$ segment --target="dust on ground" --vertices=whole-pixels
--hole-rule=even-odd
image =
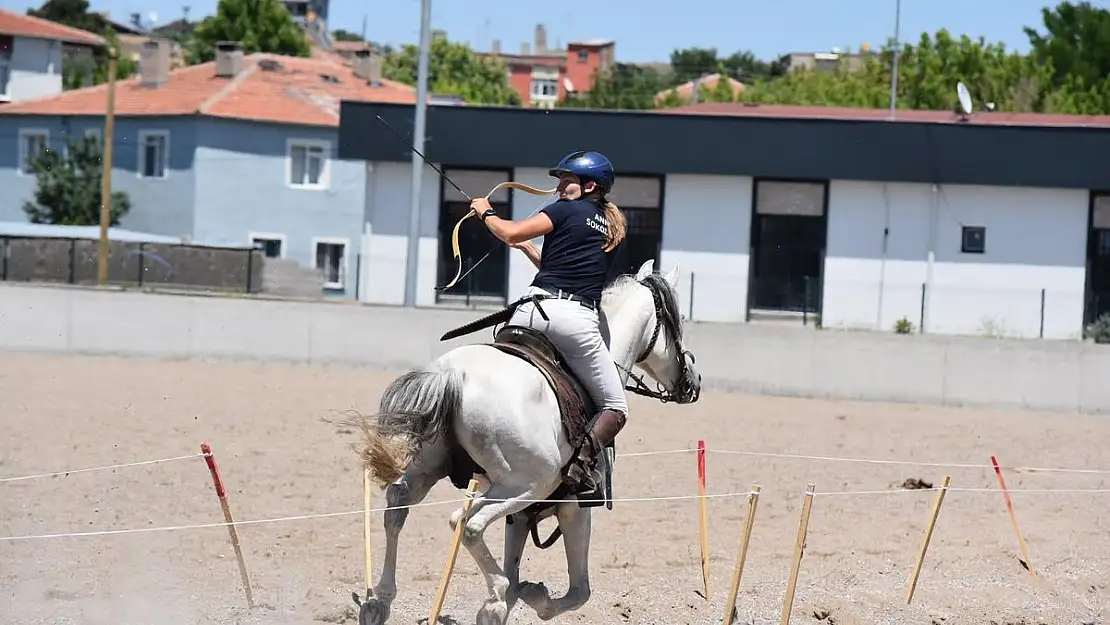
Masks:
[[[710,453],[708,463],[710,493],[741,492],[758,483],[763,487],[737,607],[741,623],[778,623],[806,484],[817,486],[791,622],[825,625],[1105,622],[1110,606],[1110,494],[1013,494],[1036,577],[1024,569],[1001,494],[948,491],[912,605],[904,605],[906,588],[936,493],[925,488],[951,474],[953,488],[997,488],[991,469],[888,465]],[[0,476],[15,476],[197,453],[201,440],[212,444],[239,521],[360,510],[362,473],[350,445],[358,439],[320,421],[350,409],[371,412],[392,374],[361,368],[40,355],[1,354],[0,367]],[[259,607],[247,610],[226,527],[0,542],[0,622],[8,624],[263,624],[356,623],[351,593],[364,587],[361,513],[316,519],[243,525],[238,528]],[[1103,417],[774,398],[706,391],[694,406],[661,405],[635,396],[630,423],[618,441],[619,453],[691,448],[703,438],[711,449],[983,464],[995,453],[1004,465],[1107,468],[1110,422]],[[696,500],[617,503],[614,510],[594,509],[590,603],[556,623],[719,624],[748,505],[743,497],[709,499],[712,575],[709,602],[702,598]],[[218,523],[223,517],[202,458],[0,484],[0,536],[11,536]],[[391,622],[410,623],[427,618],[451,537],[447,519],[455,503],[413,510],[400,540],[399,593]],[[685,453],[619,459],[615,481],[617,498],[696,494],[696,457]],[[443,613],[461,623],[472,623],[486,589],[465,549],[460,555]],[[563,593],[567,584],[562,542],[543,552],[528,544],[521,576]],[[1110,489],[1106,474],[1010,473],[1006,477],[1010,489]],[[433,490],[427,501],[455,500],[462,495],[444,481]],[[375,580],[384,539],[380,515],[374,515]],[[511,623],[540,623],[527,605],[517,605]],[[486,532],[492,551],[500,558],[503,523]],[[884,491],[866,495],[833,495],[833,491]],[[545,538],[554,520],[540,528]]]

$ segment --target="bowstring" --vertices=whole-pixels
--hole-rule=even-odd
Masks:
[[[455,285],[457,285],[463,281],[463,279],[471,273],[498,248],[498,244],[502,244],[502,242],[494,237],[496,241],[494,245],[489,250],[478,262],[474,264],[455,281]],[[529,218],[538,213],[540,209],[547,205],[551,201],[548,199],[544,199],[539,204],[525,219]]]

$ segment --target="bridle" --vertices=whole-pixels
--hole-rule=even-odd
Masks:
[[[680,335],[677,321],[668,310],[660,291],[662,287],[653,280],[640,281],[653,295],[655,323],[652,336],[634,364],[639,364],[645,361],[655,348],[661,330],[666,327],[668,338],[674,351],[679,355],[679,376],[672,389],[668,391],[662,384],[656,382],[656,390],[650,389],[645,382],[643,375],[638,375],[618,364],[618,368],[625,372],[635,385],[626,385],[624,389],[639,395],[656,399],[664,403],[673,402],[683,404],[696,402],[700,395],[700,385],[694,385],[690,368],[696,362],[693,353],[683,348],[678,339]]]

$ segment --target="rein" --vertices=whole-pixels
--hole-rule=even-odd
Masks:
[[[463,275],[462,270],[462,262],[459,241],[459,234],[462,223],[477,213],[471,208],[454,226],[451,239],[453,257],[457,262],[457,270],[454,278],[446,284],[440,287],[436,287],[436,291],[443,291],[454,286],[463,278],[470,273],[488,257],[496,247],[492,248],[486,255],[476,263]],[[505,181],[494,186],[485,196],[487,200],[500,189],[507,188],[519,190],[536,196],[551,195],[556,192],[557,188],[542,190],[516,181]],[[470,196],[459,190],[469,200],[473,200]]]

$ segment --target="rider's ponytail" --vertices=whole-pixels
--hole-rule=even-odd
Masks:
[[[626,219],[622,212],[615,204],[603,198],[604,212],[608,227],[608,237],[605,245],[603,251],[608,252],[615,248],[624,239],[626,231]]]

